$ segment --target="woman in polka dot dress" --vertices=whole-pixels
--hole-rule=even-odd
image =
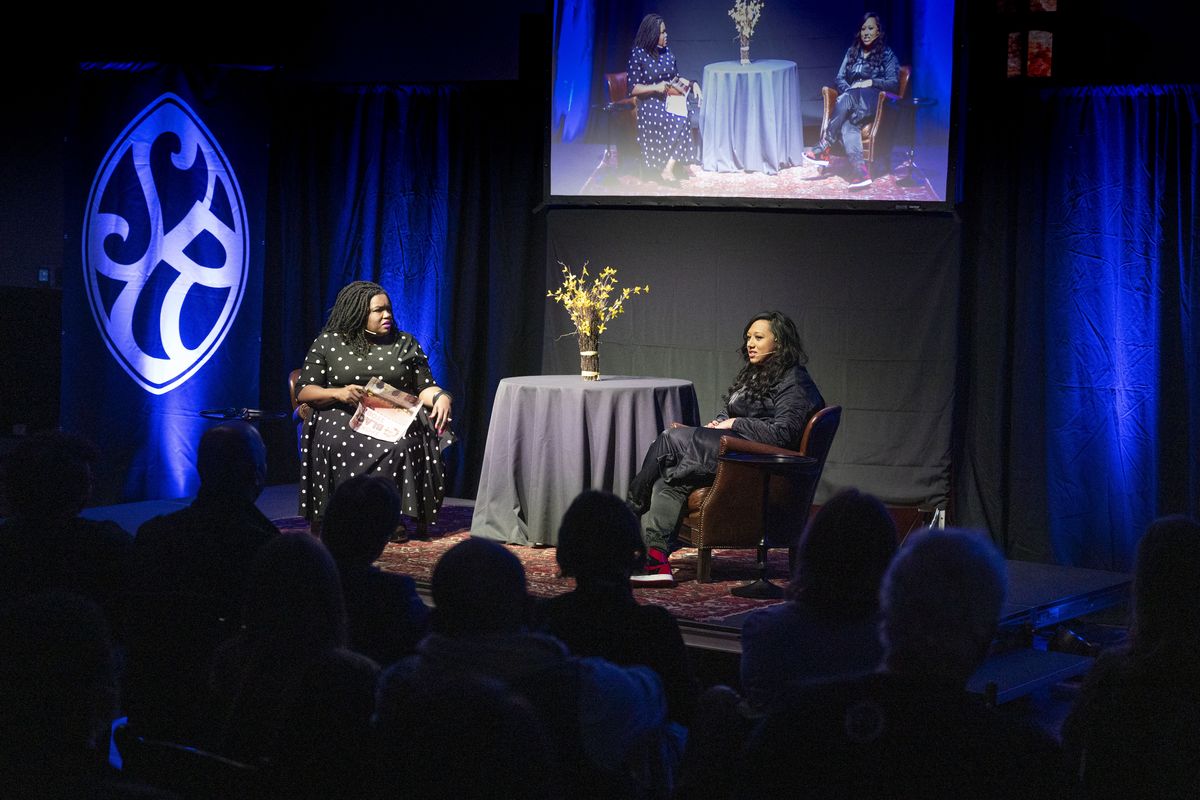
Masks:
[[[359,280],[341,289],[325,327],[308,351],[298,384],[297,400],[314,408],[304,427],[301,447],[302,463],[301,512],[317,529],[327,501],[337,486],[351,477],[367,474],[384,474],[394,479],[401,493],[403,514],[415,519],[420,527],[434,521],[444,496],[443,473],[438,443],[451,418],[451,396],[435,384],[422,348],[409,333],[396,330],[389,296],[379,284]],[[424,409],[403,439],[393,444],[353,431],[348,424],[367,383],[375,375],[399,389],[419,396]]]
[[[691,129],[685,117],[667,112],[665,99],[668,94],[685,94],[691,86],[691,82],[679,76],[674,55],[668,48],[665,22],[658,14],[647,14],[641,22],[629,60],[627,77],[628,93],[637,98],[637,137],[647,167],[659,171],[664,181],[675,181],[674,168],[677,163],[691,163],[696,159]]]

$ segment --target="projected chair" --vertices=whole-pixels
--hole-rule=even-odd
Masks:
[[[764,475],[752,465],[719,461],[714,484],[694,491],[688,496],[686,514],[679,528],[679,540],[698,548],[697,580],[703,584],[711,580],[711,551],[715,548],[739,549],[758,548],[765,541],[765,547],[788,547],[791,562],[800,535],[807,521],[811,504],[831,444],[840,423],[841,406],[829,406],[815,413],[806,426],[798,450],[790,450],[732,436],[721,436],[718,455],[736,452],[770,455],[806,456],[817,460],[816,469],[795,477],[771,474],[767,488],[768,508],[763,514]],[[768,528],[763,537],[763,520]]]
[[[890,164],[887,164],[889,155],[885,146],[893,134],[892,130],[896,124],[897,110],[891,106],[894,101],[906,98],[911,75],[911,67],[906,65],[899,68],[899,85],[897,94],[879,91],[874,118],[861,128],[864,158],[871,172],[876,174],[876,158],[890,169]],[[821,128],[821,139],[825,138],[829,122],[839,92],[832,87],[824,86],[821,90],[823,101],[823,114]]]
[[[636,99],[628,96],[628,72],[604,74],[610,102],[603,109],[608,118],[609,131],[607,156],[611,157],[614,148],[616,153],[616,164],[619,168],[626,169],[640,162],[640,150],[637,144],[636,118],[637,120]],[[626,162],[623,154],[631,157]]]

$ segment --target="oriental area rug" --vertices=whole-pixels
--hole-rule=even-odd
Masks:
[[[738,598],[729,594],[729,589],[758,577],[755,550],[716,550],[713,556],[713,581],[704,585],[696,581],[697,551],[693,548],[682,548],[671,555],[671,562],[675,568],[676,586],[666,588],[636,588],[633,595],[639,602],[661,606],[678,619],[717,625],[726,619],[779,601]],[[469,537],[472,509],[468,506],[445,506],[428,540],[389,544],[377,563],[383,570],[411,575],[421,587],[427,589],[433,569],[441,555],[455,544]],[[574,589],[574,579],[561,577],[552,547],[509,546],[523,564],[530,594],[536,597],[550,597]],[[783,549],[771,550],[769,576],[774,582],[784,584],[787,578],[787,552]],[[307,523],[300,517],[274,520],[283,532],[308,531]]]

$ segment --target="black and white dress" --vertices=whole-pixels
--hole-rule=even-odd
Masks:
[[[695,151],[690,127],[685,117],[668,113],[663,95],[656,93],[641,95],[637,101],[637,139],[647,166],[661,171],[670,159],[686,164],[695,161]],[[657,48],[654,55],[639,47],[634,47],[629,58],[627,84],[630,90],[637,84],[647,86],[679,77],[675,58],[669,48]]]
[[[304,426],[301,443],[302,479],[299,510],[308,520],[323,516],[325,505],[337,486],[351,477],[367,474],[380,474],[394,478],[401,495],[403,513],[421,522],[434,522],[444,497],[444,480],[437,435],[423,410],[404,438],[393,444],[358,433],[348,426],[356,407],[338,404],[326,409],[314,409]],[[397,332],[390,344],[371,344],[365,356],[354,352],[338,334],[325,332],[320,334],[308,351],[297,387],[314,385],[326,388],[354,384],[363,385],[377,375],[392,386],[415,395],[435,384],[423,349],[409,333]]]

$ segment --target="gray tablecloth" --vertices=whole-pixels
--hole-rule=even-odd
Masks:
[[[590,383],[575,375],[517,377],[502,379],[495,398],[471,529],[472,535],[518,544],[555,544],[560,521],[571,501],[585,488],[605,489],[623,497],[651,441],[673,421],[699,425],[697,398],[693,384],[686,380],[613,376]]]
[[[702,82],[704,101],[701,123],[703,170],[719,172],[757,171],[775,175],[782,168],[801,164],[803,139],[799,85],[796,62],[781,60],[763,60],[744,65],[733,61],[710,64],[704,67]]]

